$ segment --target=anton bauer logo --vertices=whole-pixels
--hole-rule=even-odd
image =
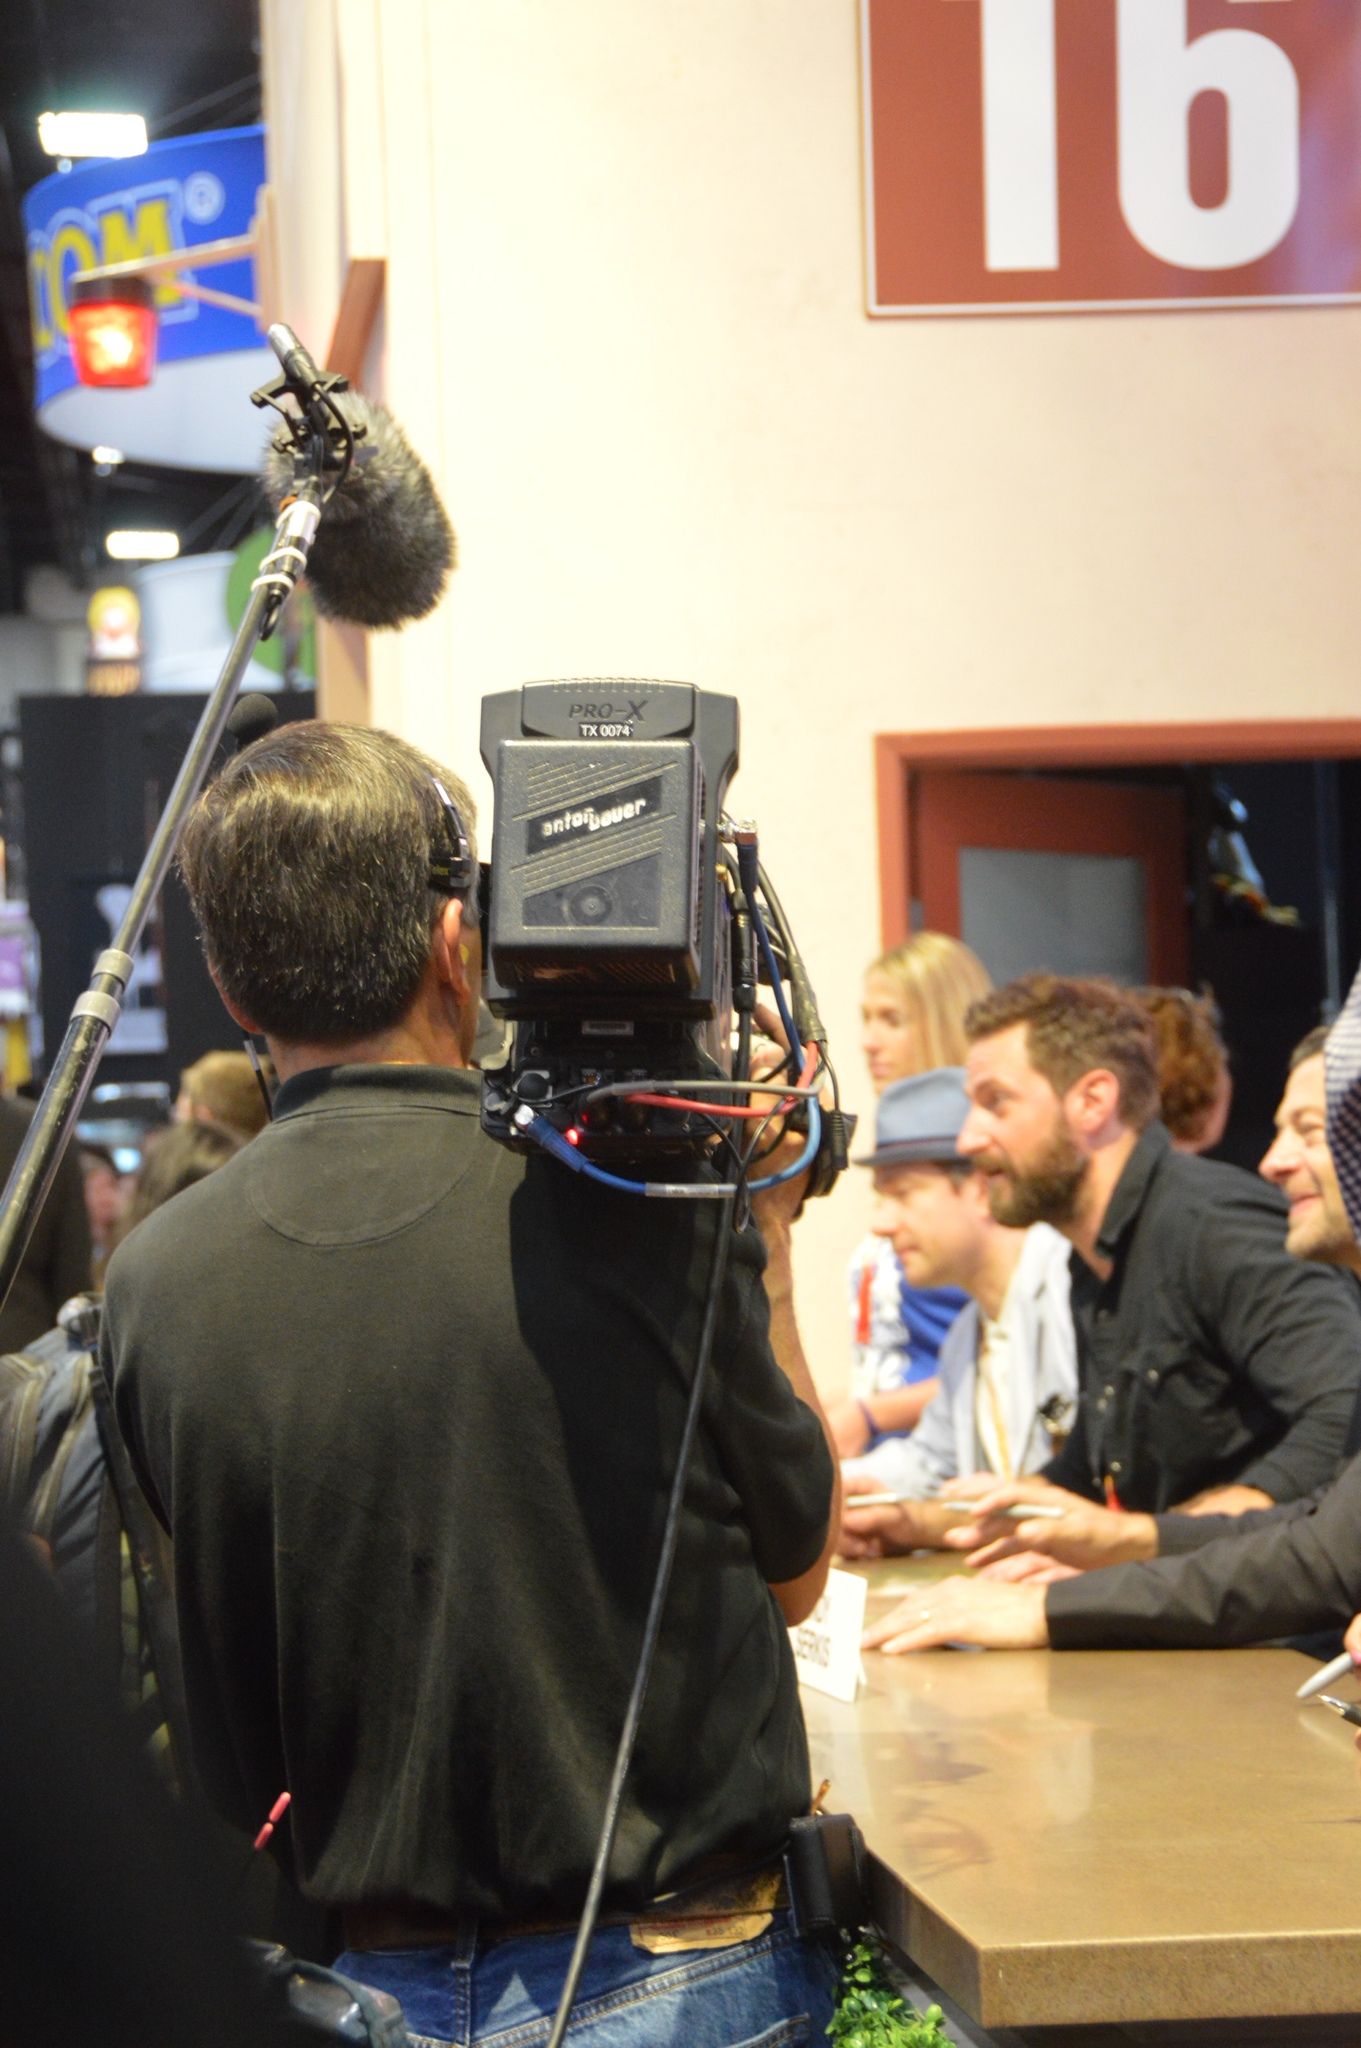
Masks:
[[[582,830],[593,833],[641,814],[647,806],[647,799],[641,797],[635,800],[621,801],[601,812],[589,805],[584,809],[560,813],[554,818],[541,820],[539,826],[541,837],[550,838]]]
[[[542,852],[555,845],[595,835],[635,820],[657,815],[660,809],[661,778],[653,778],[613,793],[598,804],[590,799],[531,819],[527,828],[527,853]]]

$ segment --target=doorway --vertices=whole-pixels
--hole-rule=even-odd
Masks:
[[[1107,974],[1125,983],[1182,984],[1189,974],[1185,906],[1185,803],[1180,788],[1113,784],[1083,777],[925,770],[914,776],[911,797],[912,890],[922,926],[964,937],[999,984],[1042,964],[1054,972]]]
[[[1216,1155],[1253,1169],[1268,1145],[1290,1049],[1314,1024],[1333,1015],[1361,955],[1361,721],[1316,722],[886,736],[878,742],[884,943],[899,943],[911,929],[942,929],[970,943],[998,983],[1030,970],[1107,974],[1131,986],[1148,982],[1210,989],[1220,1009],[1235,1082],[1233,1113]]]

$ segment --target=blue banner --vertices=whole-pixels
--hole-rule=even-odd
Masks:
[[[249,230],[265,175],[263,128],[259,126],[184,136],[153,143],[141,157],[93,160],[42,180],[23,197],[36,380],[35,406],[39,409],[77,382],[67,339],[67,297],[71,275],[89,268],[243,235]],[[176,290],[173,279],[157,286],[160,363],[262,348],[262,335],[251,318],[189,299]],[[206,269],[200,281],[191,268],[182,276],[247,300],[254,299],[252,263],[246,259]]]

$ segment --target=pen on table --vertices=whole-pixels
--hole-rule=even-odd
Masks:
[[[1020,1520],[1037,1519],[1060,1519],[1067,1513],[1066,1509],[1056,1505],[1032,1503],[1021,1503],[994,1511],[1000,1516]],[[976,1516],[978,1511],[978,1502],[946,1499],[935,1503],[948,1510]]]
[[[1323,1704],[1337,1713],[1345,1720],[1354,1725],[1361,1726],[1361,1706],[1348,1702],[1327,1694],[1316,1695],[1319,1704]]]
[[[887,1492],[849,1496],[843,1502],[843,1508],[852,1509],[916,1503],[917,1497]],[[1055,1506],[1030,1504],[1004,1508],[998,1513],[1017,1520],[1036,1518],[1058,1519],[1067,1511]],[[975,1514],[975,1504],[962,1501],[938,1501],[918,1503],[924,1505],[934,1505],[952,1511],[970,1514]]]
[[[1356,1661],[1348,1651],[1344,1653],[1321,1668],[1303,1683],[1297,1691],[1296,1698],[1302,1700],[1316,1696],[1337,1680],[1356,1671]]]

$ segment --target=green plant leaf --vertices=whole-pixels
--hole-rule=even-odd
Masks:
[[[955,2048],[943,2025],[942,2008],[933,2004],[922,2014],[907,2006],[889,1978],[879,1946],[863,1937],[849,1944],[843,1957],[841,1981],[834,2015],[826,2031],[835,2048]]]

